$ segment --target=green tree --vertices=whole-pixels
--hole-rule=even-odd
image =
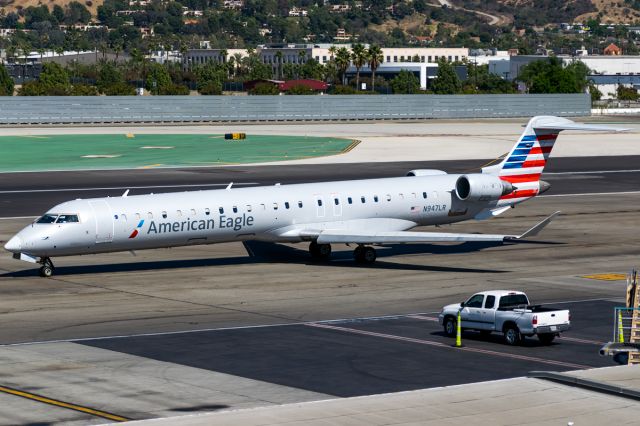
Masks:
[[[277,95],[280,93],[278,87],[274,84],[266,82],[262,82],[264,83],[259,83],[254,86],[254,88],[249,91],[249,95]]]
[[[147,78],[146,83],[146,88],[151,94],[156,95],[164,94],[169,89],[172,84],[170,76],[167,69],[163,65],[156,63],[152,63],[149,69]]]
[[[71,85],[69,79],[69,75],[65,68],[56,63],[51,62],[43,64],[43,69],[38,79],[38,83],[41,87],[42,94],[52,96],[61,96],[68,95],[71,90]]]
[[[305,85],[301,84],[300,85],[296,85],[292,87],[288,90],[286,92],[287,95],[312,95],[315,93],[312,89]]]
[[[454,94],[461,91],[462,85],[452,65],[444,59],[438,60],[438,72],[435,80],[431,88],[435,94]]]
[[[207,95],[218,95],[222,94],[222,90],[225,79],[226,81],[227,73],[226,68],[224,64],[210,62],[196,69],[195,74],[196,74],[197,88],[200,94]]]
[[[616,88],[617,99],[623,101],[637,101],[639,96],[637,90],[631,87],[626,87],[622,85],[618,85],[617,90]]]
[[[391,80],[390,84],[394,94],[411,94],[418,93],[420,89],[420,84],[418,78],[411,72],[407,70],[401,70],[399,74],[395,78]]]
[[[338,71],[340,78],[341,83],[344,84],[345,75],[348,68],[351,62],[351,55],[345,47],[340,47],[336,53],[335,61]]]
[[[12,79],[4,66],[5,65],[0,65],[0,96],[13,96],[14,88],[14,83]]]
[[[124,79],[122,74],[118,68],[111,62],[105,62],[100,65],[96,82],[96,85],[99,91],[103,93],[110,91],[112,86],[116,86],[124,83]]]
[[[356,43],[352,48],[352,55],[351,55],[353,63],[356,69],[356,86],[357,90],[360,90],[360,84],[359,86],[360,78],[360,70],[368,61],[368,52],[366,48],[360,43]]]
[[[379,46],[375,45],[371,45],[368,50],[368,55],[369,67],[372,73],[372,91],[375,91],[375,75],[376,71],[384,59],[382,50]]]
[[[588,84],[587,77],[589,70],[582,62],[575,61],[564,67],[561,59],[554,57],[546,59],[532,62],[521,68],[518,79],[526,84],[530,93],[577,93],[584,92]]]

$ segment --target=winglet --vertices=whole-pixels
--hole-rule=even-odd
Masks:
[[[535,236],[553,220],[557,215],[561,213],[560,211],[557,211],[552,214],[519,236],[515,236],[510,238],[508,237],[505,239],[523,239],[531,236]]]

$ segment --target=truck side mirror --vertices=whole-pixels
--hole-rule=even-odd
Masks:
[[[461,309],[462,308],[465,306],[465,302],[461,302],[460,305]]]

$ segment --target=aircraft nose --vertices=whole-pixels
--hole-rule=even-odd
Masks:
[[[22,244],[21,240],[18,236],[14,236],[6,243],[4,247],[7,251],[14,252],[20,252]]]

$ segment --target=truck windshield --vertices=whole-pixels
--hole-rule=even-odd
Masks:
[[[524,305],[528,305],[528,301],[526,295],[522,294],[516,294],[514,295],[507,295],[500,298],[499,307],[501,308],[515,306]]]
[[[48,224],[53,223],[57,220],[58,214],[45,214],[36,221],[36,223],[41,224]]]

